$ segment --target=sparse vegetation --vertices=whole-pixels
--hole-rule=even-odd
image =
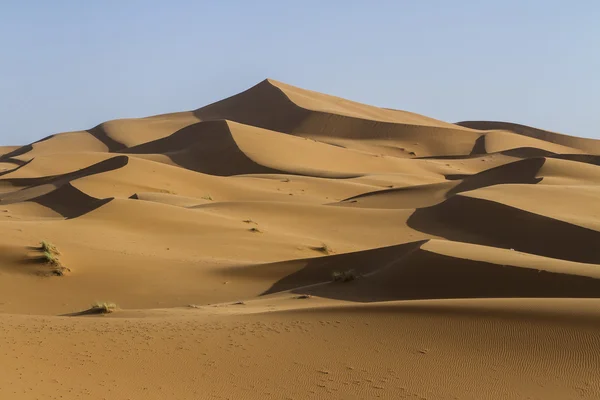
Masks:
[[[262,231],[255,227],[253,227],[249,229],[250,232],[257,233],[262,233]]]
[[[349,270],[345,271],[341,271],[343,272],[336,271],[332,273],[332,278],[334,282],[349,282],[355,280],[357,277],[356,273],[352,270]]]
[[[59,276],[63,276],[66,272],[70,272],[70,269],[64,266],[59,264],[53,269],[52,269],[50,273],[53,275]]]
[[[329,254],[333,253],[333,251],[330,246],[325,243],[321,243],[323,244],[320,246],[311,247],[312,250],[317,251],[318,251],[325,254]]]
[[[113,303],[103,302],[97,302],[90,307],[90,312],[95,313],[103,314],[107,313],[111,313],[117,310],[118,309],[117,305]]]
[[[48,251],[44,251],[42,256],[45,263],[55,266],[59,266],[61,264],[60,263],[57,256],[55,254]]]
[[[49,242],[45,241],[41,241],[40,244],[40,248],[44,253],[48,253],[56,255],[60,254],[60,253],[56,247],[56,246]]]
[[[312,296],[308,294],[304,294],[294,297],[294,299],[308,299],[312,298]]]
[[[206,195],[201,197],[201,198],[206,200],[213,201],[213,199],[210,194],[208,194]]]
[[[70,269],[64,266],[60,261],[58,256],[60,253],[58,249],[52,243],[45,241],[41,241],[39,247],[33,248],[36,250],[42,252],[42,254],[37,260],[41,263],[45,264],[51,267],[49,270],[41,271],[42,275],[48,275],[63,276],[68,271],[70,271]]]
[[[249,224],[257,224],[256,222],[251,219],[247,219],[242,221],[242,222]]]

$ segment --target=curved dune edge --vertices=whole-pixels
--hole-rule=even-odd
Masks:
[[[594,265],[559,260],[508,250],[455,242],[429,240],[402,245],[313,259],[254,266],[242,269],[235,269],[229,273],[250,276],[254,279],[270,277],[284,269],[289,274],[262,294],[264,295],[285,291],[341,300],[367,302],[447,298],[528,297],[599,297],[600,270]],[[357,279],[344,284],[332,281],[332,272],[352,271]]]
[[[533,185],[541,182],[543,178],[538,176],[547,159],[535,157],[512,162],[488,169],[472,175],[456,176],[451,176],[452,180],[438,183],[380,190],[362,194],[345,199],[339,204],[355,207],[380,208],[420,208],[435,205],[454,195],[463,192],[468,192],[493,186],[515,184]]]
[[[461,194],[452,197],[434,206],[417,209],[407,221],[407,225],[418,231],[455,241],[466,242],[507,249],[514,249],[528,253],[566,260],[588,263],[599,264],[600,258],[594,246],[600,239],[600,232],[542,215],[529,212],[497,202]],[[493,223],[484,223],[493,215]],[[569,240],[565,241],[566,236]]]
[[[580,138],[540,129],[524,125],[507,122],[491,121],[464,121],[456,123],[457,125],[473,129],[488,131],[489,130],[500,130],[512,132],[521,135],[577,149],[591,153],[600,153],[600,144],[593,139]]]

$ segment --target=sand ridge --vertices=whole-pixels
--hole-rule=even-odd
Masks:
[[[0,329],[4,342],[0,356],[0,397],[15,399],[56,398],[165,399],[231,398],[344,399],[560,399],[600,397],[598,345],[600,322],[600,142],[505,122],[468,121],[454,124],[409,112],[366,105],[267,79],[243,92],[198,109],[143,118],[108,121],[86,130],[56,134],[30,144],[0,147]],[[94,301],[116,303],[117,310],[105,315],[86,311]]]

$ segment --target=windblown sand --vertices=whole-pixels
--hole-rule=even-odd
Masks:
[[[61,133],[22,147],[0,147],[0,399],[600,399],[600,142],[509,123],[474,121],[451,124],[409,112],[373,107],[295,87],[267,79],[245,92],[193,111],[103,123],[87,131]],[[115,303],[107,310],[89,308],[96,302]],[[41,248],[41,241],[53,244],[57,249]]]

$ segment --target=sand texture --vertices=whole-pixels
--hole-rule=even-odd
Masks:
[[[345,399],[600,399],[600,142],[505,122],[467,121],[454,124],[408,112],[374,107],[268,80],[243,92],[196,110],[144,118],[108,121],[86,131],[60,133],[27,145],[0,147],[0,399]]]

